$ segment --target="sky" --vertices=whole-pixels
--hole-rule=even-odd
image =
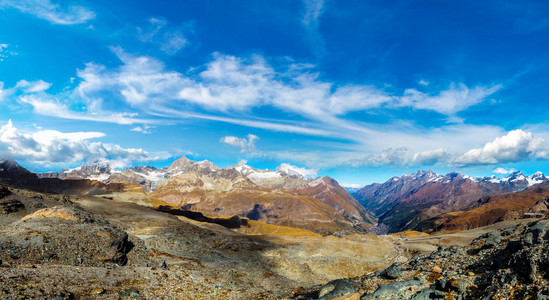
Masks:
[[[319,0],[265,1],[102,1],[0,0],[0,157],[9,157],[35,172],[56,171],[107,158],[117,169],[141,164],[163,167],[183,155],[195,160],[209,160],[224,168],[245,159],[251,167],[273,169],[284,162],[317,176],[331,176],[344,185],[363,185],[423,169],[443,173],[458,171],[471,176],[504,176],[514,170],[549,173],[549,103],[547,96],[549,80],[549,3],[534,1],[342,1]]]

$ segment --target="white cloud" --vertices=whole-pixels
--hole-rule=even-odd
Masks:
[[[168,21],[161,18],[155,18],[153,17],[148,20],[149,25],[144,28],[138,27],[137,30],[139,39],[143,42],[154,43],[158,44],[161,50],[170,55],[174,55],[189,44],[189,42],[185,35],[180,31],[172,28],[168,28]]]
[[[241,148],[241,152],[250,152],[255,151],[255,142],[260,139],[259,138],[258,136],[252,134],[248,134],[246,138],[240,138],[233,136],[225,136],[220,139],[220,142],[229,145],[237,147]]]
[[[95,13],[89,9],[81,6],[69,6],[63,9],[60,5],[52,3],[50,0],[4,0],[0,2],[0,8],[5,7],[15,8],[23,13],[30,14],[55,24],[70,25],[74,24],[85,23],[95,17]]]
[[[4,100],[6,95],[6,91],[4,89],[4,82],[1,82],[0,80],[0,101],[3,101]]]
[[[30,82],[25,80],[21,80],[16,84],[15,88],[17,88],[21,89],[26,93],[35,93],[44,91],[50,88],[51,84],[43,81],[44,80],[40,80],[32,82]]]
[[[166,53],[172,55],[176,54],[178,52],[187,45],[188,45],[188,41],[186,37],[180,32],[176,31],[171,31],[173,32],[168,32],[164,34],[164,42],[162,42],[160,49]]]
[[[112,50],[124,64],[117,69],[113,70],[108,70],[103,66],[91,63],[86,64],[86,69],[78,71],[78,75],[82,80],[77,89],[80,96],[86,99],[101,99],[102,94],[106,91],[112,92],[114,96],[119,95],[132,106],[139,106],[144,104],[155,105],[153,104],[179,99],[177,95],[183,86],[188,85],[188,79],[184,78],[180,73],[172,71],[166,71],[163,63],[153,58],[142,56],[135,56],[128,54],[118,47],[114,47]]]
[[[268,64],[264,58],[256,55],[248,58],[241,58],[227,55],[215,54],[212,61],[200,68],[192,69],[185,75],[176,71],[168,70],[163,62],[151,57],[128,54],[118,47],[113,47],[113,51],[123,63],[120,67],[111,69],[89,62],[84,69],[77,71],[81,81],[73,94],[84,102],[89,110],[95,107],[98,112],[105,95],[123,100],[133,108],[148,114],[174,118],[180,118],[179,110],[186,112],[188,117],[201,116],[191,111],[201,109],[228,115],[249,113],[251,109],[266,106],[297,114],[314,121],[316,128],[305,128],[305,131],[357,131],[365,133],[370,131],[366,127],[341,118],[350,112],[376,109],[382,107],[393,108],[406,106],[435,111],[451,115],[481,101],[487,96],[496,91],[500,86],[489,88],[477,87],[470,89],[463,84],[455,85],[437,95],[433,96],[414,90],[407,90],[404,96],[392,95],[374,86],[357,84],[337,86],[330,82],[320,80],[318,73],[310,72],[310,66],[298,65],[289,65],[279,70]],[[245,117],[233,118],[216,116],[220,121],[239,119],[253,127],[257,125],[263,126],[266,122],[262,120],[251,120]],[[273,128],[288,126],[281,120],[269,120]]]
[[[472,149],[456,158],[454,162],[459,165],[468,165],[491,164],[503,163],[520,161],[538,158],[541,159],[549,159],[549,147],[545,144],[545,140],[541,138],[534,138],[532,133],[518,129],[509,132],[507,135],[497,138],[486,144],[481,148]]]
[[[341,186],[345,188],[348,188],[357,189],[361,188],[365,185],[357,184],[352,184],[344,183],[340,183]]]
[[[312,65],[290,64],[274,68],[262,56],[256,55],[245,58],[215,53],[210,63],[181,72],[168,69],[163,62],[152,57],[129,54],[119,47],[113,47],[112,51],[122,61],[118,67],[110,68],[93,63],[86,64],[85,68],[76,72],[78,85],[74,90],[54,95],[47,93],[45,84],[37,85],[36,92],[19,96],[19,102],[33,106],[35,113],[69,119],[108,122],[123,124],[143,124],[133,127],[133,131],[148,132],[145,126],[182,122],[188,119],[202,119],[276,131],[331,137],[346,141],[337,145],[341,150],[339,154],[357,154],[346,158],[355,164],[382,165],[418,165],[449,161],[454,153],[463,153],[502,134],[504,130],[495,126],[478,126],[459,123],[426,130],[407,120],[382,124],[375,124],[344,118],[351,112],[400,109],[405,106],[437,112],[451,116],[481,102],[501,88],[501,84],[490,87],[477,86],[470,88],[463,84],[452,85],[446,90],[426,93],[408,89],[403,96],[369,85],[354,84],[340,85],[321,79],[320,73],[315,73]],[[283,119],[262,118],[254,112],[263,108],[280,111],[289,116],[287,120]],[[330,155],[312,155],[318,158],[316,164],[326,163],[329,156],[332,165],[346,163],[340,158]],[[114,112],[103,108],[103,101],[116,102],[122,112]],[[443,149],[452,149],[453,154],[449,154]],[[7,90],[2,90],[5,99]]]
[[[151,129],[153,129],[157,126],[143,125],[142,127],[140,126],[135,127],[129,130],[132,131],[139,132],[145,134],[150,134],[152,133]]]
[[[0,62],[5,60],[4,59],[8,56],[7,55],[6,51],[4,51],[8,46],[8,44],[0,44]]]
[[[450,155],[447,148],[439,148],[437,149],[429,150],[417,153],[413,155],[412,162],[418,165],[433,165],[439,162],[444,161],[448,161]]]
[[[41,130],[31,133],[25,133],[14,127],[11,120],[5,125],[0,128],[0,156],[15,158],[46,165],[63,165],[80,162],[93,161],[102,158],[110,159],[118,166],[129,163],[133,161],[151,160],[147,152],[141,149],[131,148],[123,148],[118,145],[106,144],[99,142],[92,142],[88,140],[104,137],[106,134],[99,132],[79,132],[65,133],[53,130]]]
[[[499,167],[495,169],[494,168],[493,173],[494,173],[503,175],[510,174],[517,171],[513,168],[508,169],[500,167]]]
[[[410,160],[410,153],[408,147],[401,147],[397,148],[389,148],[384,150],[379,153],[373,154],[369,154],[361,158],[357,158],[349,160],[345,163],[355,166],[398,166],[407,164]]]
[[[414,89],[409,89],[405,90],[404,95],[398,99],[396,106],[408,106],[418,109],[435,111],[442,114],[451,116],[483,101],[489,96],[501,89],[503,85],[496,85],[489,87],[477,86],[472,89],[461,83],[459,85],[451,84],[449,88],[440,92],[436,95],[430,95]]]
[[[419,84],[423,86],[427,86],[431,83],[423,79],[422,79],[418,81],[418,85]]]
[[[121,124],[150,123],[155,121],[137,118],[137,113],[126,113],[112,112],[101,110],[100,108],[95,110],[85,110],[78,112],[71,110],[66,104],[60,103],[54,99],[43,99],[42,97],[33,95],[24,95],[19,98],[19,102],[28,104],[32,106],[35,113],[43,115],[75,120],[95,121],[100,122],[105,122]]]
[[[319,31],[320,19],[325,10],[324,4],[325,4],[324,0],[303,0],[305,11],[302,20],[301,20],[304,27],[307,32],[306,38],[308,39],[311,45],[313,53],[318,56],[322,56],[326,54],[326,43]]]

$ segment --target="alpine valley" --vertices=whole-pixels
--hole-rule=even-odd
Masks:
[[[470,177],[456,172],[443,175],[428,170],[392,178],[381,184],[371,184],[348,192],[333,178],[302,176],[300,169],[284,163],[273,171],[256,169],[242,161],[233,166],[220,168],[210,161],[194,161],[182,156],[163,169],[147,166],[137,166],[120,170],[114,168],[105,160],[58,172],[33,173],[9,158],[0,160],[0,281],[0,297],[76,299],[98,298],[269,299],[430,299],[527,298],[547,294],[549,221],[524,219],[525,214],[547,215],[549,203],[549,180],[540,172],[527,176],[517,171],[506,177]],[[528,262],[528,268],[522,268],[522,261]]]

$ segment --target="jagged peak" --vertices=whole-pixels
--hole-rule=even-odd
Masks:
[[[196,163],[196,164],[203,168],[208,168],[212,170],[213,171],[219,170],[220,168],[212,162],[207,160],[203,160]]]
[[[10,158],[2,158],[4,159],[0,159],[0,165],[3,165],[9,167],[20,167],[20,165],[14,160]]]
[[[241,160],[233,167],[237,168],[235,167],[241,167],[246,166],[247,162],[247,160]]]
[[[168,165],[168,170],[172,170],[177,169],[186,168],[190,166],[195,162],[190,160],[185,156],[183,156],[173,162],[169,167]]]

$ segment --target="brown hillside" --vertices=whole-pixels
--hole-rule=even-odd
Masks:
[[[543,183],[520,192],[491,196],[487,196],[480,199],[476,202],[471,204],[471,208],[465,211],[449,213],[441,216],[436,222],[440,224],[438,229],[447,230],[458,230],[469,229],[492,224],[497,222],[519,218],[542,200],[549,197],[549,183]]]

